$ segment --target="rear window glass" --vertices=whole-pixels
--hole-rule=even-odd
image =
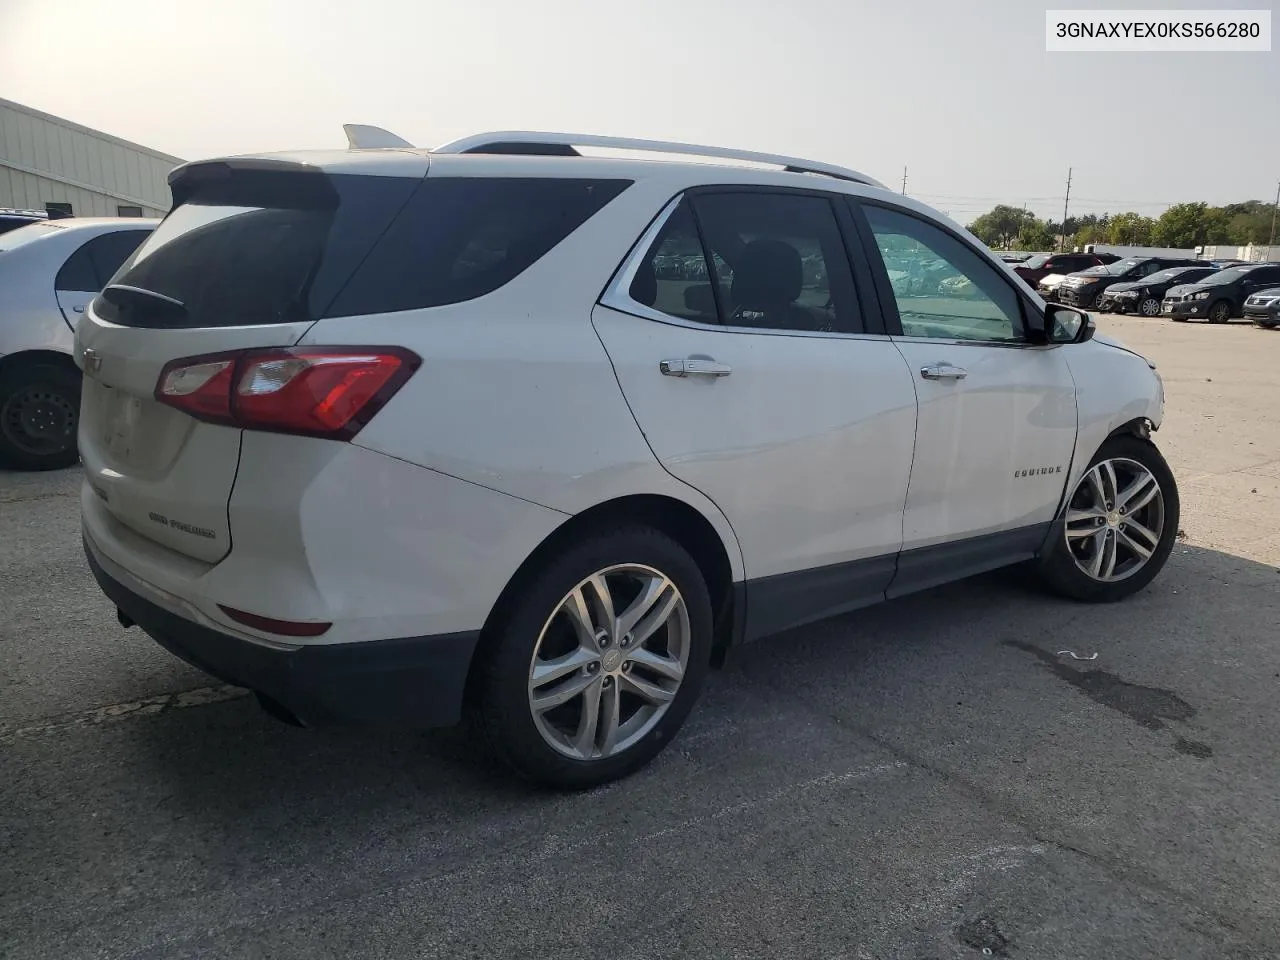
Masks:
[[[537,261],[625,189],[632,181],[534,178],[427,178],[399,217],[327,311],[328,317],[391,312],[456,303],[483,296],[505,285]]]
[[[238,170],[192,189],[112,278],[94,305],[95,312],[110,322],[139,327],[212,327],[273,324],[317,319],[419,185],[420,179]]]

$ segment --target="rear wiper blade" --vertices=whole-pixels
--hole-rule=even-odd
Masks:
[[[179,300],[147,289],[129,285],[119,284],[109,284],[103,291],[103,295],[110,300],[113,294],[125,294],[144,298],[160,302],[170,307],[185,311],[185,304]]]

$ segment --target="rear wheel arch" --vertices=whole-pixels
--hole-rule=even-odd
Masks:
[[[551,559],[591,534],[624,525],[641,525],[660,531],[685,549],[698,565],[710,595],[716,631],[714,660],[722,655],[732,639],[735,596],[729,549],[711,522],[703,513],[685,502],[666,495],[636,494],[605,501],[569,518],[545,538],[528,556],[509,580],[487,618],[473,658],[468,681],[468,696],[473,695],[477,664],[483,659],[488,643],[534,577]]]
[[[0,356],[0,377],[17,370],[46,366],[60,368],[79,376],[81,372],[71,356],[62,352],[50,350],[27,350]]]

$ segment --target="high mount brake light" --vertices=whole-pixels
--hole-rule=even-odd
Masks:
[[[161,372],[154,394],[156,400],[203,421],[262,431],[349,440],[376,414],[422,364],[419,356],[400,347],[344,346],[255,349],[183,358],[169,362]]]

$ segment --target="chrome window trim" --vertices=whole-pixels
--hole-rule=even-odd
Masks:
[[[855,333],[839,331],[800,331],[727,325],[719,323],[703,323],[664,313],[630,298],[629,290],[641,263],[667,222],[685,198],[688,191],[681,191],[667,203],[636,242],[597,301],[600,305],[628,315],[664,324],[696,330],[740,334],[828,339],[885,341],[893,338],[886,334]]]

